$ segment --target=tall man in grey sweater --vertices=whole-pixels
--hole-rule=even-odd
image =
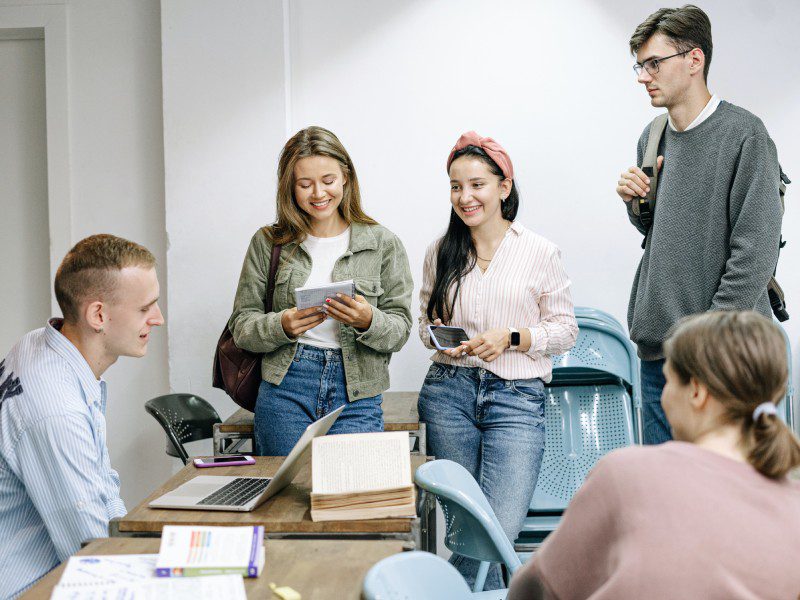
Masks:
[[[690,4],[678,9],[662,9],[649,16],[635,31],[629,42],[639,82],[644,85],[653,106],[667,108],[670,120],[659,146],[657,165],[659,172],[656,208],[652,226],[648,232],[632,212],[632,199],[646,196],[651,181],[637,165],[622,173],[615,190],[625,203],[631,223],[646,236],[644,252],[633,283],[627,319],[631,338],[637,345],[641,361],[644,443],[657,444],[671,439],[670,428],[659,400],[664,386],[662,343],[673,324],[684,316],[710,310],[751,309],[772,317],[766,286],[776,266],[781,224],[778,159],[775,146],[761,120],[749,112],[710,94],[706,83],[712,52],[710,20],[702,10]],[[637,142],[637,164],[641,166],[649,133],[649,124]]]

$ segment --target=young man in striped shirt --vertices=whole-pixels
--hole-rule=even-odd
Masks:
[[[165,322],[158,305],[159,288],[153,255],[143,246],[111,235],[95,235],[78,242],[62,261],[55,278],[55,291],[64,319],[51,319],[44,327],[26,334],[0,363],[0,540],[0,598],[15,597],[80,548],[81,541],[107,535],[109,519],[126,514],[125,506],[119,496],[120,477],[111,467],[106,442],[106,385],[101,376],[120,356],[144,357],[152,328]]]

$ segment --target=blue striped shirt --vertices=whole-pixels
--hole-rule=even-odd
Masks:
[[[78,349],[58,331],[59,320],[51,320],[45,327],[28,333],[12,349],[0,366],[0,541],[0,598],[14,597],[80,548],[81,542],[91,538],[108,536],[108,520],[127,513],[119,495],[120,477],[111,467],[106,442],[106,382],[97,379]]]

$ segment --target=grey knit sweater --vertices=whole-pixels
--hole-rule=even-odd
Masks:
[[[775,146],[761,120],[746,110],[723,101],[710,117],[694,128],[679,133],[667,127],[658,153],[665,158],[658,182],[655,218],[632,287],[628,313],[629,332],[643,360],[663,358],[662,344],[673,324],[684,316],[711,310],[756,310],[767,316],[771,315],[766,286],[776,266],[781,226],[778,159]],[[649,132],[649,124],[638,141],[637,164],[641,165]],[[641,230],[627,203],[630,221]]]

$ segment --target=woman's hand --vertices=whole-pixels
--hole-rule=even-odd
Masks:
[[[312,307],[301,310],[294,307],[284,311],[281,317],[281,324],[286,335],[291,338],[296,338],[306,331],[322,323],[327,317],[320,307]]]
[[[327,298],[326,303],[322,308],[324,312],[335,320],[360,330],[365,330],[370,327],[372,320],[372,306],[367,302],[363,296],[357,294],[354,299],[342,294],[337,294],[337,299]]]
[[[486,362],[491,362],[498,358],[510,345],[510,331],[506,328],[500,328],[486,331],[479,335],[463,343],[459,347],[447,352],[454,356],[460,356],[461,352],[477,357]]]

